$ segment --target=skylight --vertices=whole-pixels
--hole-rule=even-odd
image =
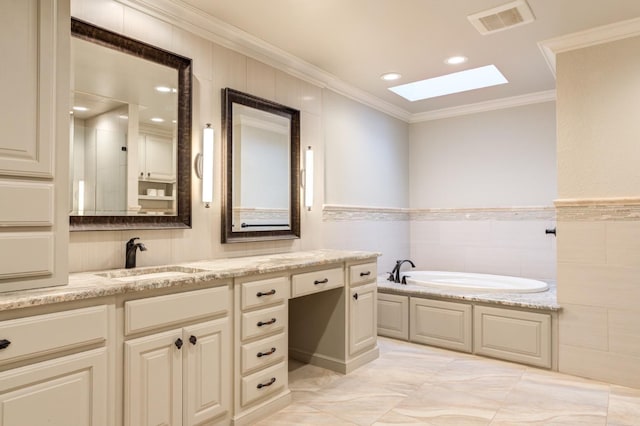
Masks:
[[[388,89],[410,101],[415,101],[467,91],[508,83],[508,81],[494,65],[489,65],[481,67],[467,70],[419,81],[395,86]]]

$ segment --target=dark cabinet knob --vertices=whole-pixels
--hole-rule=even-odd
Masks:
[[[368,276],[372,273],[369,271],[365,271],[367,272],[361,272],[360,275],[361,277]]]
[[[193,345],[195,345],[197,342],[197,337],[193,335],[191,335],[189,339],[189,342]]]
[[[1,341],[0,339],[0,350],[6,349],[11,343],[12,342],[6,339],[2,339]]]
[[[316,280],[314,281],[314,285],[323,284],[325,284],[329,282],[328,278],[326,278],[322,280]]]
[[[260,297],[274,295],[276,294],[276,290],[274,289],[269,290],[271,291],[265,292],[259,292],[255,295],[258,297]]]
[[[177,348],[180,349],[183,345],[183,340],[180,338],[178,338],[174,343]]]
[[[358,295],[356,292],[353,296],[354,300],[358,300]]]

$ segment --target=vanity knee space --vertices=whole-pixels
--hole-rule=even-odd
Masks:
[[[378,298],[378,335],[470,353],[481,355],[557,370],[557,312],[526,309],[506,308],[475,303],[431,299],[395,294],[379,293]]]

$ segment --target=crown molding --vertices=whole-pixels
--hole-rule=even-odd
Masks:
[[[117,2],[204,38],[217,44],[240,53],[319,87],[325,88],[407,123],[414,123],[519,106],[555,100],[555,90],[546,91],[443,109],[413,114],[406,110],[372,95],[341,80],[336,76],[291,54],[192,6],[180,0],[115,0]]]
[[[556,90],[549,90],[511,97],[503,98],[477,103],[430,111],[422,113],[413,114],[409,123],[415,123],[472,114],[489,111],[503,109],[532,104],[555,101],[556,97]]]
[[[187,4],[180,0],[115,0],[118,2],[202,37],[220,45],[238,52],[322,88],[328,88],[337,93],[352,99],[403,121],[410,122],[411,113],[388,102],[384,101],[341,80],[337,77],[299,58],[221,20]]]
[[[539,42],[538,45],[544,56],[547,63],[555,78],[556,72],[556,55],[563,52],[574,50],[640,35],[640,18],[634,18],[615,23],[593,28],[588,30],[573,33]]]

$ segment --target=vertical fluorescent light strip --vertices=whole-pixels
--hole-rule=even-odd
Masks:
[[[84,180],[79,180],[78,183],[78,215],[82,215],[84,211],[85,197],[85,184]]]
[[[304,181],[305,189],[305,207],[310,211],[313,204],[314,191],[313,184],[314,169],[313,164],[314,160],[313,155],[313,151],[310,145],[305,152],[305,183]]]
[[[214,130],[208,122],[203,131],[203,141],[202,164],[202,202],[205,203],[205,207],[209,208],[213,197],[213,156],[214,134]]]

